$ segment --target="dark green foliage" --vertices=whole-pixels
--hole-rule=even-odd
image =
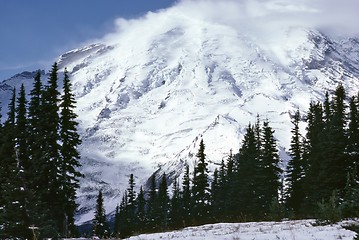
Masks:
[[[198,161],[194,171],[193,184],[192,190],[193,198],[193,217],[196,223],[204,223],[208,220],[209,216],[210,202],[210,193],[208,177],[208,171],[207,167],[208,163],[206,161],[206,156],[204,152],[205,146],[202,138],[199,148],[198,152],[196,156]]]
[[[239,153],[235,158],[235,173],[233,181],[232,179],[231,193],[230,197],[234,202],[230,204],[231,208],[233,209],[233,213],[236,217],[241,216],[252,218],[259,214],[263,213],[262,207],[260,204],[258,178],[262,176],[258,175],[260,168],[260,152],[258,148],[258,139],[256,138],[255,129],[253,126],[249,125],[248,127],[242,143],[242,147],[240,148]]]
[[[118,204],[116,207],[115,214],[114,225],[113,232],[112,236],[116,238],[119,238],[120,236],[120,208]]]
[[[266,215],[269,211],[269,207],[273,200],[278,199],[278,192],[281,185],[280,180],[280,176],[282,172],[281,168],[279,166],[279,157],[276,142],[273,135],[274,132],[266,120],[263,125],[263,129],[262,142],[260,161],[260,176],[262,177],[261,182],[258,182],[259,188],[260,206],[263,210]]]
[[[135,217],[136,217],[135,221],[136,227],[136,232],[142,232],[145,230],[145,226],[147,221],[146,214],[146,201],[144,192],[142,187],[141,185],[136,201],[136,205],[137,207]]]
[[[74,112],[75,106],[75,102],[74,97],[71,91],[72,85],[68,76],[67,70],[65,68],[63,84],[63,93],[61,97],[60,110],[61,108],[60,121],[60,137],[62,144],[60,149],[61,157],[59,165],[60,171],[59,179],[60,179],[61,198],[63,199],[66,224],[67,225],[62,228],[71,230],[74,226],[74,213],[76,209],[76,191],[79,187],[79,178],[83,176],[78,169],[80,165],[79,161],[80,155],[77,148],[81,143],[80,137],[77,131],[77,127],[78,123],[76,121],[77,116]],[[71,232],[65,234],[67,237]]]
[[[169,218],[168,211],[169,213],[169,198],[168,194],[167,183],[166,174],[163,174],[160,182],[159,187],[157,199],[158,203],[157,206],[158,208],[156,212],[157,212],[156,220],[159,230],[164,230],[168,228]]]
[[[157,195],[156,177],[155,174],[153,174],[150,179],[151,180],[150,185],[148,200],[147,213],[147,218],[148,220],[147,227],[146,227],[148,231],[154,231],[157,227],[156,217],[157,213],[158,206]]]
[[[76,116],[73,111],[75,106],[74,98],[71,92],[71,85],[66,71],[65,71],[63,95],[58,92],[57,77],[57,64],[55,63],[52,68],[47,86],[42,88],[40,71],[35,75],[33,88],[30,93],[30,101],[27,105],[25,89],[22,84],[17,99],[14,88],[9,107],[8,118],[4,125],[0,125],[1,136],[0,141],[0,210],[0,218],[4,218],[5,227],[1,237],[13,237],[30,238],[32,233],[27,227],[34,226],[39,227],[40,237],[51,237],[74,236],[77,231],[74,221],[74,213],[76,209],[76,190],[79,186],[78,179],[81,175],[76,168],[80,166],[78,162],[80,156],[76,149],[81,142],[76,129],[77,124],[75,120]]]
[[[97,197],[96,204],[95,215],[93,221],[93,234],[101,238],[104,238],[109,236],[109,231],[108,224],[106,220],[106,211],[105,213],[103,198],[102,191],[100,190],[98,195]]]
[[[15,118],[16,106],[15,108],[16,100],[15,88],[14,88],[11,100],[8,107],[9,108],[8,117],[2,129],[0,152],[0,168],[1,177],[0,187],[1,193],[0,204],[0,222],[2,226],[0,229],[0,238],[15,238],[19,236],[26,237],[27,230],[26,227],[26,218],[27,220],[25,205],[25,199],[21,168],[18,163],[18,159],[16,153],[16,129]]]
[[[287,179],[288,186],[286,194],[286,202],[287,208],[297,214],[299,213],[302,203],[304,199],[304,195],[302,182],[304,175],[304,170],[303,149],[302,137],[299,131],[300,114],[298,110],[293,117],[292,123],[293,123],[291,143],[289,151],[291,158],[288,163],[286,175]]]
[[[171,227],[175,229],[179,228],[183,225],[181,223],[182,219],[181,214],[182,216],[182,211],[181,206],[182,208],[181,199],[181,194],[178,182],[176,178],[173,184],[173,186],[172,197],[170,203],[170,214],[169,212],[170,219],[169,219]]]
[[[181,200],[182,204],[181,203],[182,210],[181,212],[183,227],[191,225],[192,217],[192,206],[193,208],[192,202],[191,189],[190,182],[191,182],[189,170],[189,166],[187,165],[186,164],[182,185],[182,196]]]

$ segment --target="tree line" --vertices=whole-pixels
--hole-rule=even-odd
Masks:
[[[359,217],[359,205],[357,201],[359,195],[358,177],[359,151],[359,96],[352,96],[347,107],[345,91],[342,85],[338,85],[331,99],[328,92],[324,102],[311,102],[307,116],[301,118],[299,110],[292,116],[291,144],[288,153],[291,157],[286,168],[282,171],[276,140],[273,135],[274,131],[267,120],[261,123],[258,116],[256,122],[248,126],[238,153],[229,155],[210,176],[206,158],[204,140],[201,140],[196,158],[196,163],[192,174],[186,164],[181,184],[175,178],[170,195],[168,188],[168,178],[165,173],[161,176],[151,175],[149,189],[145,192],[141,186],[137,194],[133,174],[130,175],[128,187],[116,209],[113,227],[106,221],[102,192],[99,192],[93,225],[93,234],[102,237],[125,237],[136,234],[168,230],[208,223],[271,220],[309,218],[316,218],[328,221],[336,221],[346,217]],[[302,119],[307,122],[306,133],[302,134],[299,126]]]
[[[40,237],[67,237],[75,234],[74,214],[77,207],[76,202],[76,191],[79,186],[79,178],[82,176],[78,169],[80,156],[77,148],[81,141],[77,129],[77,116],[74,112],[76,102],[72,90],[72,86],[66,69],[64,73],[62,93],[58,92],[58,67],[55,62],[50,72],[47,85],[42,84],[40,71],[37,72],[28,100],[23,84],[18,93],[13,89],[6,120],[0,124],[0,239],[6,239],[25,238],[29,239],[33,237],[32,230],[36,234],[40,233]]]

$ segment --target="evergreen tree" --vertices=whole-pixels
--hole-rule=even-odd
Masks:
[[[120,206],[118,205],[116,206],[114,222],[114,227],[112,236],[116,238],[119,238],[120,236],[120,228],[119,230],[120,226]]]
[[[166,176],[165,172],[162,176],[161,181],[159,185],[158,196],[157,195],[158,203],[158,213],[156,222],[160,228],[161,232],[167,229],[169,220],[168,211],[169,213],[169,200],[167,182]]]
[[[0,237],[5,239],[26,238],[28,232],[26,224],[25,207],[23,185],[21,179],[21,173],[16,154],[16,127],[15,123],[16,101],[16,95],[14,88],[9,105],[8,117],[4,125],[2,130],[0,151],[1,161],[1,177],[0,187],[1,193],[0,220],[1,224],[0,233]]]
[[[324,192],[326,187],[322,179],[326,177],[326,173],[323,170],[323,162],[324,154],[325,149],[323,149],[324,141],[328,138],[324,137],[323,130],[325,127],[323,119],[323,109],[321,104],[317,103],[311,102],[307,116],[307,129],[306,138],[305,149],[303,153],[303,159],[305,159],[306,165],[305,176],[303,180],[303,187],[305,194],[304,208],[307,209],[307,212],[313,214],[316,208],[318,202],[322,202],[321,201],[325,195]]]
[[[264,175],[260,175],[263,181],[256,183],[258,184],[261,207],[264,211],[265,214],[269,213],[269,207],[273,202],[274,200],[278,200],[278,193],[281,185],[280,178],[282,171],[279,165],[279,157],[277,148],[276,141],[273,135],[274,131],[269,125],[268,121],[263,122],[263,133],[262,142],[261,157],[261,161],[260,165],[262,174]]]
[[[119,225],[118,230],[119,228],[119,234],[121,238],[123,238],[128,237],[130,233],[129,234],[128,227],[129,227],[127,209],[128,211],[128,205],[127,201],[128,201],[127,191],[125,191],[122,198],[119,209]]]
[[[130,174],[129,182],[129,186],[127,190],[127,205],[126,209],[127,217],[127,230],[129,235],[131,235],[133,233],[135,225],[135,216],[136,204],[135,199],[136,201],[135,183],[133,174]]]
[[[230,200],[229,206],[233,209],[233,214],[236,216],[241,216],[247,218],[252,218],[260,214],[261,214],[262,206],[260,206],[259,200],[258,177],[260,177],[259,173],[260,163],[260,153],[258,150],[258,140],[255,133],[255,128],[250,125],[247,128],[242,145],[236,157],[235,172],[235,178],[232,180]]]
[[[50,72],[50,76],[48,82],[48,84],[42,92],[41,103],[41,109],[43,112],[42,117],[40,120],[41,128],[42,147],[41,145],[42,154],[39,158],[39,169],[37,174],[38,180],[38,193],[43,201],[49,209],[52,216],[48,216],[56,222],[57,231],[56,235],[62,235],[65,231],[66,213],[65,209],[62,185],[62,174],[63,176],[60,151],[61,150],[59,129],[60,125],[60,121],[58,113],[59,109],[58,102],[59,104],[58,79],[58,70],[57,63],[54,63]]]
[[[181,195],[179,187],[179,183],[178,183],[177,179],[175,179],[173,185],[173,189],[170,207],[170,219],[171,227],[175,229],[180,228],[181,226],[181,220],[182,220],[181,216],[182,212],[181,205]]]
[[[291,131],[292,135],[290,147],[289,151],[291,158],[288,163],[286,177],[287,177],[288,187],[286,194],[286,203],[288,208],[293,210],[295,214],[298,213],[300,209],[302,203],[304,199],[302,180],[304,175],[303,152],[303,145],[301,141],[301,135],[299,130],[300,114],[299,110],[297,110],[294,116],[292,121],[293,127]]]
[[[61,102],[60,106],[61,110],[60,119],[60,126],[61,128],[60,133],[62,144],[60,149],[61,153],[61,163],[59,166],[61,170],[60,181],[60,188],[62,191],[62,200],[64,205],[66,225],[62,228],[70,230],[70,236],[74,228],[74,213],[76,209],[76,191],[79,187],[79,178],[83,176],[78,169],[81,166],[79,162],[80,155],[77,149],[78,146],[81,142],[77,129],[78,122],[76,122],[77,115],[74,112],[75,104],[76,102],[71,91],[72,85],[68,76],[67,70],[65,68],[63,84],[63,93],[61,97]],[[67,232],[64,236],[68,236]]]
[[[182,184],[182,196],[181,200],[182,212],[182,217],[183,227],[185,227],[191,225],[192,218],[192,204],[191,189],[190,182],[191,182],[190,178],[189,167],[187,163],[185,170],[183,179]]]
[[[221,188],[220,183],[218,169],[216,168],[213,174],[213,179],[211,183],[211,189],[210,193],[211,201],[211,212],[212,218],[217,219],[221,212],[222,212],[222,208],[223,206],[221,202],[221,191],[220,193]]]
[[[231,149],[230,152],[226,162],[225,176],[224,180],[221,185],[223,189],[223,197],[222,201],[224,202],[223,205],[224,210],[223,213],[224,218],[228,218],[233,217],[233,209],[231,208],[235,203],[234,199],[231,199],[235,192],[234,190],[237,187],[232,184],[236,181],[235,180],[233,169],[234,165],[234,157],[232,151]]]
[[[25,89],[23,84],[22,84],[20,89],[19,96],[17,100],[16,113],[16,141],[17,157],[18,163],[20,168],[23,173],[27,174],[29,170],[29,162],[28,149],[27,134],[28,136],[27,127],[27,114],[26,103],[27,105]],[[22,180],[25,184],[25,176],[22,176]]]
[[[359,178],[359,123],[358,100],[357,98],[353,96],[350,101],[350,109],[348,119],[349,119],[348,130],[348,143],[347,150],[346,150],[349,155],[349,171],[353,176],[352,180],[357,179]],[[355,184],[355,182],[352,182],[351,185]]]
[[[347,179],[347,173],[350,165],[346,151],[347,141],[345,126],[346,126],[346,111],[345,100],[346,96],[344,88],[342,85],[339,85],[336,90],[332,105],[333,107],[333,114],[331,128],[328,135],[328,145],[325,150],[326,156],[324,165],[326,173],[328,174],[326,178],[322,179],[327,186],[326,196],[325,194],[324,197],[329,198],[334,190],[339,190],[340,197],[344,195],[342,190],[345,188]]]
[[[150,179],[150,185],[148,201],[147,216],[148,221],[147,228],[150,231],[154,231],[157,227],[156,219],[158,206],[157,197],[156,178],[155,174],[153,174]]]
[[[145,225],[147,224],[146,211],[146,200],[144,194],[144,192],[142,187],[141,185],[139,193],[136,200],[137,209],[136,212],[136,223],[137,227],[136,228],[137,232],[143,232],[145,229]]]
[[[101,238],[104,238],[109,236],[109,231],[106,219],[106,215],[104,207],[104,202],[103,197],[102,190],[100,190],[97,198],[96,203],[95,215],[93,221],[93,234]]]
[[[209,215],[210,199],[208,177],[208,171],[207,167],[208,163],[206,161],[206,156],[204,152],[205,146],[202,138],[199,148],[198,152],[196,156],[198,160],[197,166],[195,168],[193,182],[193,187],[192,189],[194,206],[193,207],[194,218],[197,223],[204,223],[208,221]]]
[[[31,161],[30,168],[28,174],[30,179],[32,179],[31,183],[29,183],[29,190],[33,191],[34,196],[36,191],[41,191],[41,177],[40,179],[42,162],[41,161],[41,157],[45,155],[45,151],[42,147],[46,145],[43,143],[44,133],[42,127],[42,122],[44,118],[44,111],[42,111],[41,98],[43,90],[40,71],[38,71],[34,77],[34,81],[33,88],[30,93],[30,100],[28,108],[28,137],[29,161]]]

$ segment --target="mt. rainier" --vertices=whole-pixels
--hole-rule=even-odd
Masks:
[[[199,142],[203,137],[206,148],[206,154],[212,170],[231,150],[235,153],[239,148],[243,133],[249,122],[254,122],[257,114],[263,119],[268,119],[275,131],[275,135],[281,147],[281,156],[285,159],[290,140],[290,116],[299,108],[302,112],[307,109],[311,100],[322,100],[325,90],[332,91],[340,82],[350,91],[348,95],[356,94],[359,86],[359,37],[341,37],[303,25],[284,25],[271,31],[258,23],[247,23],[239,21],[237,26],[225,19],[216,22],[190,12],[186,14],[183,10],[185,2],[155,13],[149,13],[139,20],[118,20],[119,32],[107,36],[98,43],[63,54],[57,62],[62,70],[66,67],[71,75],[80,123],[79,129],[83,142],[80,148],[82,168],[85,177],[81,182],[79,193],[80,210],[79,223],[92,219],[95,198],[100,188],[104,190],[106,207],[108,212],[114,209],[127,185],[129,175],[133,172],[138,186],[143,185],[154,171],[165,172],[172,179],[181,175],[185,162],[193,167]],[[1,98],[5,110],[10,94],[10,87],[25,81],[29,92],[32,82],[29,76],[18,75],[0,84]],[[199,1],[198,6],[205,4],[214,9],[218,6],[214,2]]]

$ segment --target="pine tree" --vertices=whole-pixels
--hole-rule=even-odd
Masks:
[[[158,213],[156,222],[157,222],[160,227],[160,230],[163,231],[167,229],[168,227],[169,218],[168,214],[169,210],[169,200],[167,182],[166,175],[165,172],[162,176],[161,181],[159,185],[158,196],[157,195],[158,203]]]
[[[324,153],[325,149],[323,149],[324,142],[327,138],[324,135],[323,130],[325,126],[323,119],[323,109],[321,104],[317,103],[311,102],[307,116],[307,131],[306,136],[305,149],[303,153],[303,158],[306,163],[305,176],[303,180],[303,187],[305,195],[304,208],[307,209],[307,212],[313,214],[316,208],[318,202],[322,201],[323,197],[324,197],[325,185],[322,180],[322,179],[326,177],[326,173],[322,171],[323,169],[323,163]]]
[[[23,84],[22,84],[20,89],[19,96],[17,100],[16,113],[16,143],[17,155],[19,166],[24,174],[27,174],[29,170],[29,162],[28,149],[27,134],[28,136],[27,127],[27,114],[26,103],[27,105],[25,89]],[[25,183],[25,176],[22,176],[22,179]]]
[[[198,160],[197,166],[195,168],[193,182],[193,188],[192,188],[194,208],[193,210],[194,218],[197,223],[204,223],[208,221],[209,215],[210,199],[208,177],[208,171],[207,167],[208,163],[206,161],[206,156],[204,152],[205,146],[202,138],[199,148],[198,152],[196,156]]]
[[[143,232],[145,229],[145,225],[147,224],[146,211],[146,200],[144,194],[144,192],[142,187],[141,185],[136,201],[137,208],[136,213],[136,221],[135,221],[137,226],[136,228],[137,232]]]
[[[157,195],[156,177],[155,174],[153,174],[150,179],[150,186],[148,200],[147,217],[148,221],[147,228],[149,231],[153,231],[158,228],[157,227],[156,219],[158,206]]]
[[[34,196],[36,191],[40,191],[41,180],[39,177],[41,174],[40,170],[42,165],[41,158],[45,153],[43,146],[45,146],[43,138],[44,134],[42,127],[42,120],[45,118],[43,109],[42,111],[41,98],[43,90],[41,79],[41,75],[39,70],[35,76],[34,81],[33,88],[30,93],[30,99],[28,109],[28,137],[29,161],[31,161],[30,168],[28,174],[30,179],[32,179],[31,183],[29,183],[29,190],[33,191]]]
[[[189,167],[187,163],[185,170],[182,185],[182,196],[181,200],[182,212],[182,217],[183,227],[185,227],[191,225],[192,219],[192,206],[193,208],[192,202],[191,189],[190,182],[191,182],[190,178]]]
[[[359,100],[357,97],[353,96],[350,101],[350,109],[348,119],[349,119],[348,130],[348,142],[347,151],[349,155],[349,172],[355,177],[350,179],[359,179],[359,124],[359,110],[358,112],[359,104],[358,102]],[[352,182],[351,185],[355,184],[356,183]]]
[[[116,238],[119,238],[120,236],[120,228],[119,230],[120,226],[120,207],[121,206],[117,205],[115,211],[114,223],[114,227],[112,236]]]
[[[254,127],[249,124],[246,131],[243,142],[238,154],[235,157],[235,176],[231,182],[229,207],[233,210],[233,216],[240,216],[252,218],[260,214],[261,214],[262,206],[260,206],[259,200],[258,177],[261,177],[258,173],[260,166],[260,153],[258,150],[258,138]]]
[[[331,131],[329,132],[328,147],[324,150],[327,155],[324,167],[326,168],[325,170],[328,175],[324,180],[328,187],[328,190],[325,197],[329,198],[334,190],[339,190],[340,196],[343,196],[343,190],[346,186],[347,174],[350,165],[346,151],[347,141],[345,126],[346,126],[346,109],[345,100],[346,96],[344,88],[341,84],[336,89],[334,98],[332,102],[333,111],[333,115],[331,127]]]
[[[0,237],[6,239],[24,238],[28,237],[26,233],[28,232],[26,224],[24,220],[26,219],[25,212],[25,204],[23,196],[24,195],[23,186],[21,179],[21,173],[16,154],[16,125],[15,121],[16,105],[16,96],[15,89],[13,89],[11,100],[9,104],[8,118],[4,124],[2,131],[0,151],[1,161],[1,180],[0,185],[2,204],[0,207],[0,221],[2,226],[0,229]]]
[[[278,194],[280,187],[281,183],[280,178],[282,171],[279,165],[279,158],[276,141],[273,135],[274,131],[269,125],[268,120],[263,123],[262,149],[261,150],[261,161],[260,165],[263,175],[261,176],[263,181],[257,183],[259,190],[260,201],[265,214],[269,212],[269,208],[275,199],[278,201]]]
[[[288,188],[286,194],[286,203],[288,208],[293,210],[295,214],[298,213],[304,198],[303,190],[302,181],[304,175],[303,152],[303,145],[301,141],[301,135],[299,130],[300,114],[299,110],[297,110],[294,116],[292,121],[293,127],[291,131],[292,135],[290,148],[289,151],[291,158],[288,163],[286,176],[287,178]]]
[[[128,206],[127,199],[128,201],[127,191],[125,191],[122,198],[119,209],[119,225],[118,230],[119,228],[119,234],[121,238],[124,238],[129,236],[128,227],[129,227],[127,210],[128,210]]]
[[[104,207],[104,202],[103,197],[102,190],[100,190],[96,201],[96,206],[95,215],[93,221],[93,234],[101,238],[104,238],[109,236],[109,231],[106,219],[106,213]]]
[[[62,200],[64,204],[66,226],[63,227],[65,230],[69,228],[71,236],[71,230],[74,231],[74,213],[76,209],[76,191],[79,187],[79,178],[83,176],[78,169],[81,166],[79,162],[80,155],[78,151],[78,146],[81,142],[77,129],[78,122],[76,122],[77,115],[74,113],[75,103],[74,96],[71,91],[72,85],[68,76],[67,70],[65,68],[63,84],[63,93],[61,97],[61,102],[60,107],[61,111],[60,118],[60,126],[61,128],[60,133],[62,145],[60,149],[61,153],[61,162],[60,166],[61,172],[60,179],[60,189],[62,189]],[[67,232],[64,236],[68,236]]]
[[[63,174],[62,170],[60,150],[61,150],[59,129],[60,125],[59,113],[59,93],[57,89],[58,87],[58,68],[55,62],[50,72],[50,76],[48,82],[48,84],[42,92],[41,103],[41,109],[43,112],[40,119],[42,144],[41,148],[42,152],[38,159],[39,163],[39,169],[37,175],[38,189],[38,193],[43,201],[49,209],[52,216],[48,216],[56,222],[57,231],[56,235],[63,235],[65,228],[66,211],[64,203],[63,191],[59,191],[62,187],[62,183],[61,179]]]
[[[129,182],[129,186],[127,189],[127,204],[126,211],[128,220],[127,221],[128,224],[127,229],[129,235],[130,235],[134,232],[135,219],[136,221],[135,216],[136,204],[135,199],[136,201],[135,183],[133,174],[130,174]]]
[[[176,177],[173,184],[173,189],[170,207],[170,219],[171,227],[175,229],[180,228],[181,226],[181,219],[182,221],[181,215],[182,211],[181,206],[181,195],[179,187],[179,184]]]
[[[221,189],[219,181],[219,175],[217,167],[214,171],[213,175],[213,179],[211,183],[211,189],[210,193],[211,201],[211,214],[212,218],[217,219],[218,219],[218,216],[222,211],[221,198],[221,193],[220,191]]]

